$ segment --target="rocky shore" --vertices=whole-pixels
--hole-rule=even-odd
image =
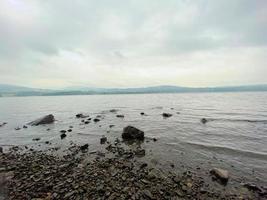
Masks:
[[[181,199],[267,199],[267,192],[266,188],[257,186],[252,184],[242,184],[233,191],[225,188],[221,190],[216,189],[212,184],[205,182],[204,178],[187,169],[182,171],[172,170],[162,170],[141,158],[146,158],[146,149],[138,143],[144,140],[148,140],[157,144],[157,138],[147,139],[144,132],[132,126],[123,128],[121,137],[112,142],[107,137],[103,136],[99,141],[103,148],[96,151],[91,151],[88,144],[80,145],[72,143],[68,146],[67,150],[61,155],[56,154],[57,148],[52,147],[44,151],[31,149],[25,146],[21,147],[15,146],[4,152],[0,147],[0,199],[11,199],[18,200],[30,199],[41,200],[64,199],[82,200],[91,199],[106,199],[110,200],[121,199],[171,199],[169,200]],[[209,170],[211,179],[224,187],[227,183],[230,176],[228,171],[223,169],[216,168]],[[40,118],[32,124],[36,125],[43,124],[44,121]],[[54,117],[50,116],[49,118],[43,117],[50,123],[54,122]],[[79,113],[76,118],[87,118],[89,117]],[[128,142],[138,144],[133,147],[124,144]],[[61,139],[63,139],[62,134],[66,135],[62,130]],[[50,145],[48,142],[43,145]]]

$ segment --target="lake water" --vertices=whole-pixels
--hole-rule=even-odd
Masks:
[[[151,94],[117,95],[68,96],[38,97],[12,97],[0,98],[0,123],[7,122],[8,124],[0,128],[0,145],[6,149],[13,145],[30,145],[42,144],[46,141],[51,141],[53,145],[66,146],[71,141],[82,144],[89,143],[89,149],[93,150],[100,147],[99,140],[102,135],[106,135],[109,141],[121,136],[122,128],[127,125],[132,125],[143,130],[147,138],[157,138],[158,142],[151,142],[143,144],[150,150],[148,154],[149,158],[158,160],[160,164],[167,167],[168,163],[173,163],[177,166],[183,166],[207,168],[218,166],[228,169],[234,179],[240,180],[244,179],[265,184],[267,179],[267,93],[260,92],[252,93],[201,93],[179,94]],[[28,127],[27,129],[15,130],[16,127],[20,127],[37,118],[50,113],[54,115],[57,120],[55,124],[35,127]],[[75,115],[82,112],[94,117],[101,114],[102,118],[99,123],[81,124],[81,119],[76,119]],[[65,140],[61,140],[59,130],[68,129],[69,125],[74,127]],[[117,118],[115,114],[108,111],[111,109],[118,109],[117,114],[125,115],[124,119]],[[160,115],[164,112],[172,113],[172,117],[165,119]],[[200,121],[204,116],[209,121],[204,125]],[[31,141],[37,137],[41,137],[41,141]],[[144,112],[148,116],[141,116],[139,112]],[[112,128],[108,126],[112,124],[116,126]]]

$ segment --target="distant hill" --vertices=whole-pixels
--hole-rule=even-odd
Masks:
[[[169,85],[163,86],[146,87],[138,88],[105,88],[73,87],[67,88],[60,90],[52,90],[32,88],[4,84],[0,84],[0,97],[7,96],[48,96],[71,95],[82,95],[105,94],[133,94],[156,93],[174,93],[207,92],[238,92],[267,91],[267,85],[254,85],[242,86],[220,87],[209,87],[195,88],[189,87],[167,86]]]

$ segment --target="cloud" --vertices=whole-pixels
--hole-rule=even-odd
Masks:
[[[265,0],[252,1],[248,0],[221,0],[217,1],[209,0],[182,0],[158,1],[124,0],[108,1],[78,0],[74,2],[69,0],[46,1],[36,0],[8,0],[0,2],[0,76],[1,82],[41,87],[62,87],[75,84],[80,85],[115,87],[125,87],[160,84],[169,84],[197,86],[239,84],[266,83],[267,79],[261,74],[266,71],[267,55],[266,51],[267,41],[267,4]]]

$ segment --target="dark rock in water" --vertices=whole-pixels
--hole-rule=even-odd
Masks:
[[[153,138],[153,141],[156,142],[158,140],[155,138]]]
[[[120,118],[124,118],[124,115],[116,115],[116,117]]]
[[[0,147],[0,153],[3,153],[3,149],[4,148]]]
[[[115,113],[119,110],[116,109],[111,109],[110,112]]]
[[[68,129],[68,132],[72,132],[72,129]]]
[[[21,128],[20,127],[16,127],[15,130],[20,130]]]
[[[74,128],[72,127],[74,126],[69,126],[70,129]]]
[[[67,135],[64,133],[63,133],[60,135],[61,139],[64,139]]]
[[[45,144],[49,144],[49,141],[45,141]]]
[[[25,129],[29,128],[25,125],[22,127]]]
[[[99,120],[101,119],[96,118],[92,121],[97,122],[101,121]]]
[[[144,138],[144,132],[132,126],[128,126],[123,129],[122,138],[126,140],[132,139],[136,139],[143,140]]]
[[[84,151],[88,149],[89,145],[87,144],[80,146],[80,150]]]
[[[209,172],[216,177],[218,179],[224,184],[226,184],[228,182],[229,178],[229,172],[226,170],[218,168],[214,168]]]
[[[90,123],[90,121],[86,121],[83,123],[88,124]]]
[[[61,130],[60,133],[66,133],[68,131],[64,130]]]
[[[48,114],[50,115],[47,115],[43,117],[29,123],[29,125],[36,126],[44,124],[50,124],[54,122],[55,120],[54,116],[52,114]]]
[[[143,115],[146,113],[142,112],[139,114]]]
[[[165,118],[168,118],[172,116],[172,114],[168,113],[164,113],[161,115]]]
[[[209,121],[205,118],[202,118],[201,121],[204,125],[205,124]]]
[[[47,128],[49,129],[45,129],[48,131],[50,131],[50,128]]]
[[[77,114],[76,113],[76,118],[85,118],[89,117],[89,115],[85,115],[81,113]]]
[[[115,126],[116,125],[109,125],[109,128],[111,128]]]
[[[103,136],[100,140],[100,144],[105,144],[107,141],[107,137]]]
[[[34,141],[38,141],[42,138],[35,138],[31,139]]]

